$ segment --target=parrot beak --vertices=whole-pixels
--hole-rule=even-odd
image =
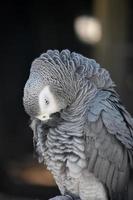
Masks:
[[[40,115],[36,117],[38,119],[42,121],[46,121],[50,119],[50,116],[49,115],[45,113],[45,114]]]

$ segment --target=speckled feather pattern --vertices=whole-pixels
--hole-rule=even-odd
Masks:
[[[127,185],[131,166],[132,168],[133,132],[133,119],[121,103],[118,95],[114,89],[115,84],[112,81],[108,72],[93,60],[86,58],[79,54],[64,50],[60,52],[56,50],[49,50],[33,62],[30,73],[30,76],[26,84],[24,91],[24,104],[26,112],[32,117],[38,112],[37,105],[37,97],[44,84],[48,83],[52,87],[53,85],[53,92],[57,92],[58,96],[62,97],[67,105],[65,109],[60,111],[60,115],[52,118],[55,119],[54,126],[48,122],[46,124],[34,119],[31,126],[34,133],[34,140],[36,144],[36,149],[39,154],[39,158],[40,162],[45,162],[48,168],[53,174],[62,194],[70,194],[74,197],[80,197],[81,200],[107,200],[106,187],[109,192],[110,199],[122,199],[127,191]],[[32,91],[34,87],[34,93]]]

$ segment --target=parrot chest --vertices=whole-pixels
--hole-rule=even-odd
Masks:
[[[39,136],[39,142],[38,144],[40,152],[46,164],[48,169],[50,170],[53,175],[58,186],[62,194],[68,194],[76,196],[81,198],[81,200],[88,200],[89,196],[91,200],[96,200],[96,196],[101,196],[101,199],[103,200],[107,199],[106,196],[103,185],[93,174],[89,172],[87,165],[87,160],[85,150],[85,141],[83,132],[84,128],[78,125],[81,123],[77,123],[77,126],[68,126],[67,124],[63,124],[63,125],[57,128],[50,128],[43,140]],[[75,123],[71,123],[72,125]],[[43,130],[42,133],[43,136]]]
[[[52,157],[50,160],[47,160],[47,166],[48,168],[52,173],[59,188],[62,194],[65,194],[67,192],[77,195],[79,194],[79,184],[80,178],[82,175],[82,171],[84,168],[79,167],[77,164],[70,161],[69,158],[66,158],[66,162],[61,162],[63,161],[59,160],[60,159],[52,161]],[[82,162],[81,160],[80,162]]]
[[[59,187],[62,194],[65,194],[66,191],[68,191],[75,194],[78,194],[78,190],[79,180],[83,170],[84,169],[86,168],[86,159],[84,151],[85,150],[83,137],[81,135],[78,137],[71,136],[66,134],[62,134],[62,135],[57,132],[53,131],[52,131],[47,135],[46,146],[46,152],[45,159],[47,167],[52,173],[53,174],[57,184]]]
[[[85,154],[85,147],[83,135],[77,132],[77,134],[74,133],[70,135],[69,132],[64,134],[58,130],[55,130],[51,129],[48,134],[45,143],[45,155],[42,155],[45,157],[45,161],[48,169],[50,170],[53,175],[58,186],[62,194],[69,194],[73,196],[73,195],[81,198],[81,200],[87,200],[90,196],[90,199],[94,200],[98,197],[99,197],[103,200],[107,200],[106,195],[104,188],[102,184],[93,174],[88,172],[87,165],[87,160]]]

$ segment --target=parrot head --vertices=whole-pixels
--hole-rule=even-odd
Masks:
[[[52,55],[59,57],[59,52],[51,51],[46,52],[48,53],[43,54],[38,58],[33,61],[30,72],[30,75],[25,85],[24,90],[23,102],[25,110],[32,118],[36,118],[42,121],[44,121],[49,120],[52,115],[59,112],[67,107],[70,103],[75,94],[74,88],[72,83],[73,78],[71,73],[71,70],[68,70],[66,66],[62,63],[58,63],[61,61],[57,60],[50,55],[48,55],[52,52],[54,52]]]
[[[114,83],[113,83],[107,70],[101,68],[99,64],[93,59],[89,59],[79,54],[74,52],[70,52],[69,50],[63,50],[60,52],[57,50],[48,50],[47,52],[40,55],[40,57],[36,58],[33,62],[30,70],[30,74],[28,79],[25,85],[24,90],[23,102],[25,110],[31,117],[31,118],[35,118],[39,119],[43,121],[50,119],[50,117],[56,113],[61,113],[60,111],[64,110],[69,108],[69,112],[71,107],[76,107],[84,100],[86,95],[87,101],[93,97],[98,89],[106,89],[114,87]]]

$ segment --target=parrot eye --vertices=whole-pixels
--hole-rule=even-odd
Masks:
[[[48,105],[49,103],[49,102],[46,98],[45,100],[45,104]]]

